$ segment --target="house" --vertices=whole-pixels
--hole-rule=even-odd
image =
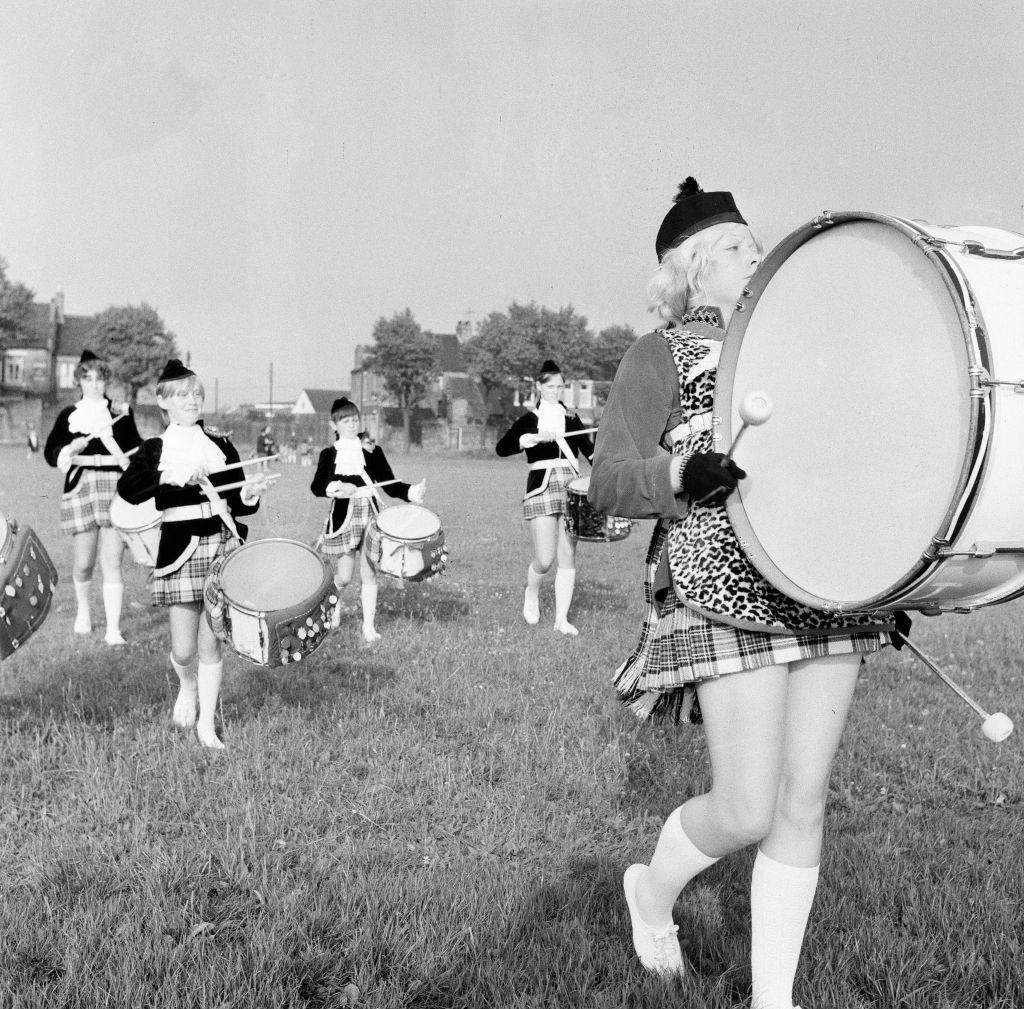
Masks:
[[[25,331],[10,338],[0,352],[0,441],[24,441],[27,423],[33,423],[41,433],[43,406],[55,406],[73,402],[79,397],[74,371],[95,325],[95,316],[71,316],[64,312],[64,293],[59,290],[49,304],[34,303]]]
[[[342,396],[349,397],[350,393],[346,390],[318,389],[304,388],[296,399],[290,410],[291,414],[296,416],[318,414],[324,414],[329,415],[334,401]],[[358,399],[355,404],[359,406]]]

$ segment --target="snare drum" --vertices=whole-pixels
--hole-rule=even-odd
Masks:
[[[447,561],[444,535],[439,517],[426,508],[415,504],[403,504],[390,507],[380,512],[375,519],[377,530],[371,542],[371,559],[380,573],[410,581],[424,580],[444,571]]]
[[[0,514],[0,658],[7,658],[26,641],[44,621],[48,613],[58,579],[56,570],[47,552],[30,526],[19,527],[17,522]]]
[[[574,478],[568,485],[565,524],[568,535],[578,540],[594,542],[611,542],[621,540],[628,536],[632,528],[632,521],[628,518],[609,516],[593,507],[588,500],[590,476]]]
[[[332,609],[337,600],[332,569],[312,547],[292,539],[261,539],[239,546],[215,565],[208,576],[205,596],[217,601],[208,608],[210,624],[216,635],[239,654],[260,665],[271,667],[299,661],[317,649],[329,633]]]
[[[134,560],[141,565],[155,568],[159,544],[162,516],[153,499],[149,499],[138,505],[131,505],[117,494],[111,500],[110,513],[111,524],[118,532],[130,551]]]
[[[1024,375],[1024,236],[988,227],[939,227],[869,212],[825,213],[784,239],[760,266],[731,321],[719,363],[714,414],[722,451],[739,427],[738,405],[749,391],[764,389],[775,403],[770,421],[746,431],[735,458],[750,475],[727,501],[728,515],[750,560],[772,584],[796,600],[827,610],[916,609],[926,613],[974,610],[1024,593],[1024,467],[1020,463]]]

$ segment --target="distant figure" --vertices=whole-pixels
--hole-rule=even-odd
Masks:
[[[27,427],[27,459],[34,460],[39,450],[39,441],[37,432],[33,424],[29,423]]]
[[[285,462],[292,464],[296,463],[298,455],[298,441],[294,430],[290,433],[285,450]]]
[[[308,467],[312,465],[313,444],[311,436],[307,436],[301,447],[301,466]]]
[[[271,427],[267,425],[260,434],[257,439],[256,446],[256,456],[259,458],[268,456],[276,453],[276,444],[274,440]],[[269,464],[265,462],[260,464],[260,468],[268,468]]]

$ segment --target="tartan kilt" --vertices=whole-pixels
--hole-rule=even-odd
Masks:
[[[62,494],[60,519],[62,531],[69,535],[104,527],[110,527],[110,504],[116,492],[121,470],[105,470],[83,467],[78,481],[73,490]]]
[[[841,630],[836,633],[782,634],[737,628],[708,618],[684,605],[673,592],[663,602],[660,615],[654,601],[654,580],[667,536],[666,523],[657,522],[645,564],[644,596],[646,609],[637,646],[616,672],[613,681],[619,699],[643,719],[679,724],[686,720],[700,722],[695,684],[732,673],[831,655],[874,653],[889,641],[889,635],[875,631]]]
[[[223,563],[223,559],[239,544],[223,527],[216,533],[200,537],[198,545],[190,557],[177,570],[161,576],[151,576],[150,588],[152,605],[158,605],[206,601],[208,597],[204,589],[209,575],[216,564]]]
[[[349,509],[342,532],[330,539],[325,535],[330,519],[330,514],[325,522],[324,531],[318,543],[318,550],[325,556],[334,558],[356,551],[362,544],[368,529],[374,522],[376,512],[370,497],[354,497],[349,499]]]
[[[556,467],[548,471],[548,481],[543,491],[537,494],[523,499],[523,509],[524,519],[528,521],[534,518],[547,515],[557,516],[566,514],[568,486],[578,475],[569,465]]]

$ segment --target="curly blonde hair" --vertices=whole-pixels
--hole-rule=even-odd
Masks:
[[[704,283],[711,265],[712,253],[718,244],[727,237],[737,232],[749,234],[761,255],[763,250],[760,242],[745,224],[723,223],[706,228],[665,252],[657,270],[647,285],[648,310],[656,314],[665,322],[678,323],[690,308],[704,304]]]

